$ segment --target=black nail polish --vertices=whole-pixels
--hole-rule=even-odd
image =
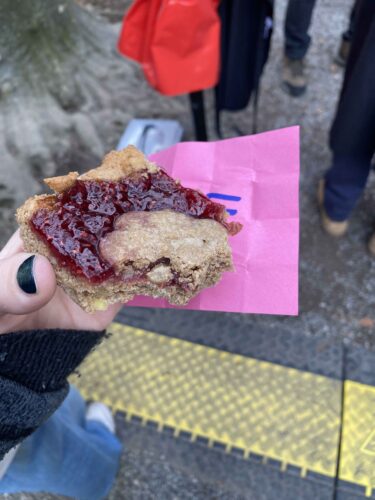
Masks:
[[[33,270],[33,266],[35,255],[32,255],[25,260],[20,266],[17,272],[17,281],[20,288],[26,293],[31,294],[35,294],[37,291]]]

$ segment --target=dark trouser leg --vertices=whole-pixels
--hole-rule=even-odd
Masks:
[[[342,36],[344,40],[351,42],[352,38],[353,38],[355,22],[356,18],[356,12],[357,8],[358,0],[355,0],[355,1],[351,10],[349,24],[348,29],[344,32]]]
[[[305,55],[309,47],[311,39],[308,33],[309,28],[311,23],[312,15],[316,0],[289,0],[285,21],[285,55],[289,58],[294,60],[298,59],[302,59]]]
[[[375,0],[362,0],[359,5],[357,13],[356,25],[342,91],[335,119],[331,131],[331,139],[330,143],[333,154],[333,165],[326,175],[325,208],[330,218],[338,221],[347,219],[365,187],[370,168],[371,159],[375,151],[375,14]]]

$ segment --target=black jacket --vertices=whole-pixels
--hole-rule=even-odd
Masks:
[[[33,330],[4,334],[0,334],[0,459],[12,448],[39,427],[59,406],[67,395],[68,389],[67,377],[73,372],[86,356],[101,340],[106,332],[66,330]]]

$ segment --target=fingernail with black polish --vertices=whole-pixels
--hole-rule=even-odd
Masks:
[[[35,257],[35,255],[32,255],[25,260],[20,266],[17,272],[17,281],[20,288],[26,293],[31,294],[35,294],[37,291],[33,270],[33,266]]]

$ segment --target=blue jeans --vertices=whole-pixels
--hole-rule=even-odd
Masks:
[[[121,445],[117,438],[100,422],[85,419],[86,403],[75,388],[71,387],[68,396],[60,408],[34,433],[22,443],[12,463],[0,483],[0,493],[37,492],[45,492],[68,496],[78,500],[99,500],[105,498],[109,492],[113,483],[118,469],[121,450]]]

